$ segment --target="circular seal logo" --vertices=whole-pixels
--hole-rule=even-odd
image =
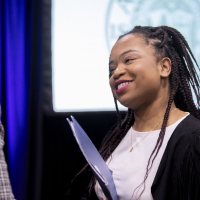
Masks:
[[[105,22],[106,30],[106,34],[105,32],[107,46],[109,51],[119,36],[128,31],[132,29],[134,26],[139,25],[153,26],[166,25],[176,28],[182,33],[188,42],[194,54],[197,59],[198,63],[200,63],[200,11],[200,0],[195,0],[191,1],[183,0],[181,2],[178,0],[159,0],[161,1],[153,0],[111,0],[108,4]]]

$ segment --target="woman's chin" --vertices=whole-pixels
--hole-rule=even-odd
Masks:
[[[121,99],[117,100],[119,101],[122,106],[123,104],[123,106],[128,108],[132,108],[133,104],[133,102],[127,99]]]

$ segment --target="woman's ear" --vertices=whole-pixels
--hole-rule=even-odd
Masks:
[[[160,62],[160,75],[162,78],[166,78],[170,76],[168,75],[170,75],[172,66],[171,59],[167,57],[164,57]]]

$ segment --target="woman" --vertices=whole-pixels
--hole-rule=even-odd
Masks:
[[[200,199],[200,137],[199,86],[200,82],[196,72],[199,68],[188,44],[180,32],[173,28],[165,26],[155,27],[145,27],[137,26],[125,35],[120,36],[111,51],[109,63],[110,79],[110,84],[116,105],[117,112],[119,116],[119,120],[116,126],[105,138],[100,151],[112,172],[118,196],[122,200],[138,199],[143,200],[195,200]],[[122,121],[117,106],[117,101],[128,108],[125,118]],[[106,199],[98,183],[94,180],[92,184],[99,199]]]

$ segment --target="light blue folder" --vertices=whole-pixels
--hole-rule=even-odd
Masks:
[[[79,147],[88,163],[92,169],[94,173],[95,177],[99,183],[104,193],[108,200],[118,200],[117,194],[115,186],[112,175],[112,173],[103,159],[94,145],[90,139],[82,128],[73,116],[69,117],[71,118],[67,118],[67,120],[72,130],[74,136],[79,146]]]

